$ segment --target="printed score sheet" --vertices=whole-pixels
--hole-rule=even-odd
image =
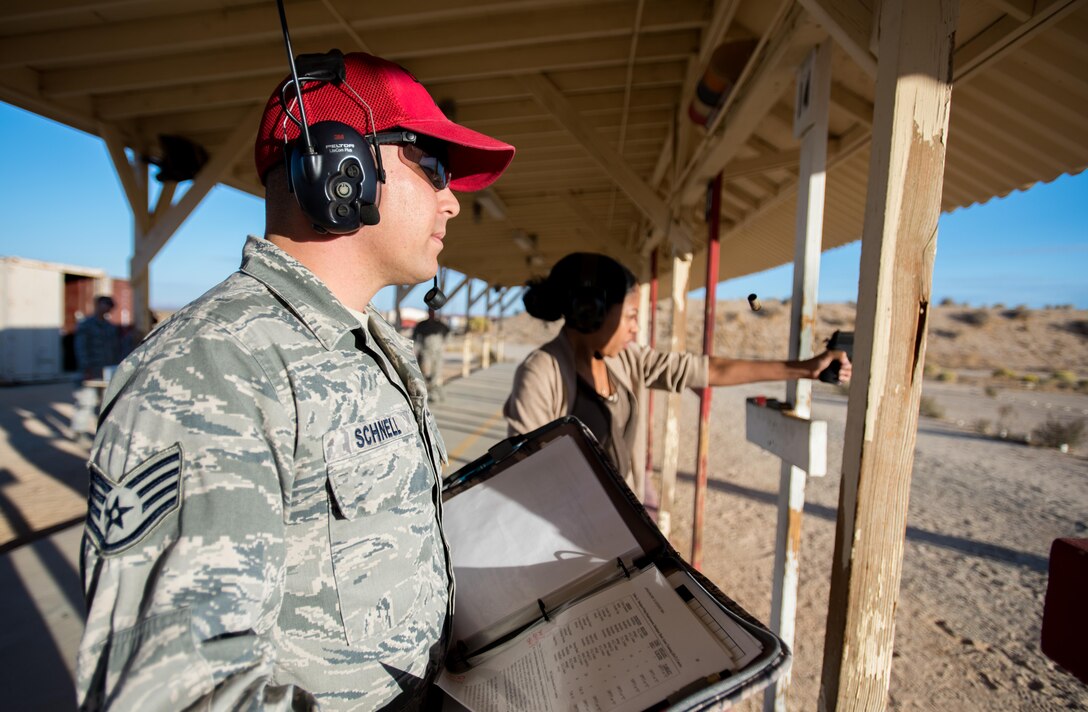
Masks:
[[[518,640],[462,675],[444,672],[437,683],[450,696],[473,712],[559,712],[569,710],[604,712],[632,712],[645,709],[698,680],[732,667],[735,661],[726,648],[697,619],[659,571],[652,566],[556,614],[550,622],[540,622]]]

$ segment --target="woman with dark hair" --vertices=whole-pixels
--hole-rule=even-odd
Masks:
[[[686,352],[661,352],[634,344],[638,330],[638,284],[633,274],[620,263],[602,254],[572,253],[558,261],[546,279],[531,283],[523,299],[528,314],[547,321],[565,320],[558,337],[529,354],[518,369],[504,411],[511,434],[526,433],[565,415],[575,415],[591,430],[630,486],[644,480],[644,459],[633,455],[640,406],[646,401],[648,387],[677,393],[686,387],[724,386],[763,381],[814,378],[833,361],[840,361],[840,380],[849,381],[851,367],[844,351],[828,351],[805,361],[746,360],[712,357]]]

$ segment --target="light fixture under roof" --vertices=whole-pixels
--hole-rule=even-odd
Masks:
[[[528,254],[534,253],[537,247],[537,236],[534,234],[529,234],[522,230],[518,229],[513,231],[512,236],[513,242],[524,252]]]
[[[507,219],[507,210],[503,201],[493,189],[489,188],[476,193],[475,198],[476,204],[482,207],[492,219],[502,221]]]

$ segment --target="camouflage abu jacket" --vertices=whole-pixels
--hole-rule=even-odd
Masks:
[[[443,534],[436,471],[446,455],[409,342],[369,309],[368,333],[313,274],[269,242],[250,237],[240,270],[162,325],[118,369],[107,392],[89,465],[90,497],[82,552],[83,578],[89,613],[77,663],[77,688],[81,707],[143,710],[218,709],[373,709],[418,686],[429,663],[444,653],[441,632],[452,596],[452,575]]]

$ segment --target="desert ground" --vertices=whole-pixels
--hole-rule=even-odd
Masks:
[[[1088,421],[1088,312],[1062,308],[1035,310],[1000,307],[980,309],[947,304],[933,309],[928,342],[925,406],[916,444],[888,709],[896,710],[1088,710],[1088,688],[1040,653],[1039,644],[1050,544],[1057,537],[1088,537],[1088,433],[1068,452],[1022,442],[1048,422],[1068,425]],[[751,395],[783,396],[781,383],[716,389],[712,401],[712,438],[704,547],[704,573],[760,620],[769,620],[780,460],[746,441],[743,422],[744,399]],[[846,390],[817,382],[814,392],[814,417],[829,422],[828,476],[808,479],[801,556],[797,622],[789,710],[815,710],[817,705],[840,479],[839,474],[848,395]],[[718,355],[757,358],[786,357],[789,304],[764,300],[762,312],[752,312],[745,301],[718,304],[715,350]],[[681,553],[690,554],[698,398],[690,392],[682,396],[680,461],[671,540]],[[522,315],[503,324],[506,339],[540,343],[559,328]],[[820,305],[817,339],[827,339],[833,330],[853,328],[853,305]],[[698,305],[688,313],[688,348],[696,351],[701,343],[702,311]],[[663,438],[664,397],[655,402],[656,442]],[[744,712],[761,710],[761,699],[744,703]]]

